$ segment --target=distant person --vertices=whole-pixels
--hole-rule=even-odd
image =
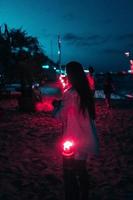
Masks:
[[[32,75],[33,77],[32,67],[31,56],[28,52],[22,51],[20,51],[18,55],[19,55],[18,58],[18,66],[20,78],[21,84],[21,90],[23,95],[25,93],[25,89],[26,91],[28,86],[29,89],[29,93],[30,93],[29,95],[33,94],[32,93],[32,82],[33,78]]]
[[[64,96],[61,105],[57,111],[56,116],[62,120],[63,125],[63,138],[73,140],[75,145],[75,150],[73,170],[71,178],[75,181],[75,187],[78,187],[77,191],[75,191],[75,195],[72,200],[79,199],[78,195],[80,191],[81,200],[88,200],[88,175],[86,163],[87,162],[87,158],[91,158],[93,155],[97,155],[98,151],[98,140],[95,125],[95,111],[94,98],[90,89],[88,82],[87,77],[84,72],[82,65],[79,63],[74,61],[66,64],[66,71],[68,78],[68,80],[71,86],[64,94]],[[65,177],[65,170],[64,175]],[[78,185],[79,182],[79,187]]]
[[[108,71],[108,74],[107,72],[104,79],[103,88],[103,89],[105,97],[105,102],[107,107],[110,108],[111,106],[111,95],[114,89],[114,87],[111,75]]]
[[[33,92],[33,98],[35,102],[39,102],[42,101],[42,95],[40,90],[38,86],[36,84],[32,90]]]
[[[89,85],[94,96],[95,94],[95,87],[96,83],[94,75],[94,68],[90,66],[89,68],[89,72],[87,76],[88,77]]]

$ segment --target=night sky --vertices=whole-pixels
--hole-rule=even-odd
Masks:
[[[56,62],[58,58],[57,50],[58,52],[57,37],[59,33],[61,35],[62,43],[62,64],[74,60],[81,62],[84,66],[93,65],[97,71],[104,71],[113,70],[111,71],[125,70],[129,70],[129,60],[133,55],[133,0],[0,0],[0,24],[6,23],[11,28],[19,28],[21,27],[30,35],[38,37],[39,41],[43,46],[46,54]],[[128,51],[130,52],[130,58],[128,58],[123,54]]]

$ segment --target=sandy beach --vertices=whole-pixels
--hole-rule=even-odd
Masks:
[[[62,158],[61,153],[58,147],[58,144],[62,134],[61,123],[52,117],[50,112],[25,113],[21,113],[16,109],[17,101],[13,99],[4,100],[0,100],[0,200],[64,200],[64,190],[62,174]],[[97,117],[96,122],[100,144],[100,154],[98,158],[88,161],[88,171],[90,178],[88,188],[91,200],[129,200],[133,199],[133,155],[132,157],[133,150],[132,146],[133,130],[133,102],[130,100],[114,100],[112,103],[112,109],[108,110],[106,108],[103,100],[96,100],[96,109]]]

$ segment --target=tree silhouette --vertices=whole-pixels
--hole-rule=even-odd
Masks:
[[[22,28],[17,29],[13,29],[15,28],[9,30],[8,26],[5,23],[4,27],[4,31],[2,32],[1,26],[0,29],[0,61],[2,64],[4,69],[4,73],[7,82],[11,82],[15,80],[17,80],[21,83],[21,87],[22,95],[23,96],[27,93],[27,89],[28,87],[28,96],[32,96],[32,82],[38,80],[42,72],[42,65],[46,64],[47,63],[54,64],[54,62],[45,55],[43,50],[37,38],[35,37],[29,36],[26,31],[22,30]]]
[[[3,34],[0,26],[0,60],[4,68],[4,72],[7,82],[11,82],[15,79],[19,79],[19,66],[20,56],[22,53],[25,54],[29,54],[30,62],[32,64],[32,68],[31,66],[29,67],[33,76],[33,80],[38,79],[39,74],[42,72],[42,65],[48,63],[51,65],[56,65],[54,62],[45,55],[43,50],[37,38],[35,37],[29,36],[26,31],[22,30],[22,28],[16,29],[9,29],[5,23]],[[26,70],[25,68],[22,70]]]

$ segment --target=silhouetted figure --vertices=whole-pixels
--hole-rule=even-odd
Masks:
[[[66,166],[67,160],[68,159],[64,159],[64,165],[63,163],[64,170],[64,174],[65,192],[66,200],[88,200],[89,182],[87,168],[86,164],[87,158],[98,153],[98,140],[94,122],[95,118],[95,109],[94,98],[90,89],[88,81],[81,64],[77,62],[73,61],[66,65],[66,71],[68,78],[68,80],[71,86],[64,94],[62,102],[60,102],[61,106],[57,105],[59,109],[57,109],[56,117],[62,120],[63,126],[63,140],[71,140],[74,142],[75,150],[73,160],[71,160],[71,166]]]
[[[112,79],[111,75],[108,71],[108,73],[106,73],[104,80],[103,86],[103,90],[105,95],[105,102],[107,107],[110,108],[111,106],[111,93],[113,92],[114,88],[113,82]]]
[[[33,89],[32,88],[33,94],[33,100],[36,102],[41,102],[42,100],[42,95],[40,90],[38,86],[35,85]]]
[[[30,112],[35,111],[35,102],[33,97],[32,84],[32,66],[31,58],[30,54],[24,51],[20,51],[19,53],[18,62],[18,67],[20,76],[21,90],[21,95],[19,99],[19,110],[26,112]]]
[[[26,91],[28,86],[29,89],[29,92],[32,93],[32,69],[31,69],[32,67],[32,63],[30,58],[30,54],[24,51],[20,51],[19,56],[18,65],[20,77],[21,85],[21,90],[23,94],[25,89]]]

